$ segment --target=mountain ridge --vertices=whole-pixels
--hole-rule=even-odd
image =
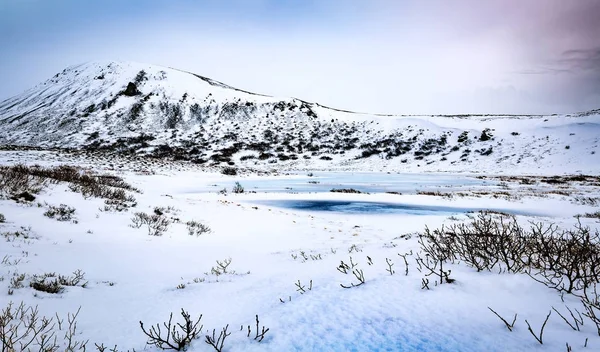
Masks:
[[[479,169],[495,172],[507,167],[553,169],[560,165],[572,165],[578,170],[598,171],[592,162],[597,158],[600,130],[600,109],[581,113],[554,115],[400,115],[363,113],[333,108],[295,98],[284,98],[255,93],[236,88],[216,80],[186,71],[141,63],[92,62],[69,67],[47,80],[18,95],[0,102],[0,143],[44,147],[63,147],[188,160],[199,164],[260,167],[301,168],[315,167],[328,168],[446,171],[471,171]]]

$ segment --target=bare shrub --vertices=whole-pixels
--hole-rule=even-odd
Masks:
[[[67,313],[67,324],[57,316],[49,318],[44,316],[40,316],[37,306],[27,306],[22,302],[16,307],[11,301],[0,313],[0,343],[2,347],[2,352],[25,351],[76,351],[81,350],[85,351],[88,341],[81,341],[76,338],[77,334],[77,319],[80,309],[75,313]]]
[[[441,268],[444,262],[464,262],[480,271],[497,268],[498,272],[526,273],[535,280],[559,291],[583,296],[600,281],[600,233],[594,232],[578,223],[572,230],[560,230],[554,224],[532,223],[529,232],[520,226],[514,218],[498,217],[484,212],[479,214],[468,224],[457,224],[432,231],[426,229],[420,240],[422,251],[428,256],[424,261],[432,260],[439,261],[440,277],[443,276]],[[419,264],[424,264],[423,259]]]
[[[11,195],[20,194],[25,192],[37,194],[46,186],[46,182],[42,179],[26,172],[28,166],[20,165],[21,164],[13,166],[0,166],[0,194],[7,195]]]
[[[222,352],[223,350],[224,343],[226,338],[232,334],[227,332],[229,325],[227,324],[221,331],[218,336],[217,338],[216,334],[216,330],[214,328],[211,336],[207,334],[205,336],[205,342],[211,346],[218,352]]]
[[[238,174],[237,169],[233,167],[224,167],[221,172],[221,173],[225,175],[234,176]]]
[[[25,279],[25,274],[20,274],[14,273],[14,274],[10,281],[9,289],[19,289],[24,287],[23,283]]]
[[[142,212],[137,212],[132,219],[132,223],[130,226],[134,228],[139,228],[146,224],[148,230],[148,234],[154,236],[162,236],[167,229],[170,224],[170,220],[161,213],[160,215],[155,213],[153,214],[149,214]]]
[[[50,205],[48,209],[44,214],[44,216],[54,219],[58,221],[71,221],[76,210],[75,209],[64,204],[60,204],[58,207]]]
[[[210,227],[202,223],[195,221],[189,221],[186,224],[189,236],[199,236],[205,233],[210,233],[211,231]]]
[[[55,325],[52,318],[40,317],[37,307],[26,307],[23,302],[18,306],[14,307],[12,301],[0,314],[0,341],[2,344],[2,352],[15,351],[24,351],[30,348],[37,347],[42,351],[51,350],[52,347],[58,347],[53,339],[55,336]]]
[[[590,213],[586,213],[582,215],[579,216],[583,217],[588,218],[593,218],[600,219],[600,211],[596,211],[598,212]]]
[[[30,287],[37,291],[45,292],[52,294],[57,294],[63,292],[64,286],[60,284],[57,277],[52,273],[47,273],[42,275],[38,276],[37,275],[33,277],[30,283]]]
[[[131,208],[137,206],[137,203],[134,201],[127,201],[111,199],[105,199],[104,203],[105,203],[104,207],[99,210],[101,210],[107,212],[119,212],[128,211],[130,207]]]
[[[82,270],[76,270],[73,274],[73,276],[58,275],[55,273],[47,273],[40,275],[33,275],[29,286],[38,291],[54,294],[60,293],[64,291],[65,286],[79,286],[84,288],[87,286],[87,282],[83,282],[85,274]]]
[[[163,322],[162,326],[163,326],[165,330],[161,330],[161,324],[158,323],[147,331],[142,321],[140,321],[140,326],[143,332],[148,338],[147,344],[165,350],[169,350],[184,351],[189,347],[192,341],[199,338],[203,327],[203,325],[198,326],[202,317],[202,315],[194,322],[189,313],[182,309],[181,314],[184,320],[183,324],[180,323],[172,324],[173,313],[171,313],[168,322]]]
[[[27,227],[21,227],[21,229],[17,231],[11,232],[6,232],[0,233],[0,236],[4,237],[7,243],[8,242],[13,242],[17,240],[17,239],[21,240],[26,241],[39,238],[31,233],[31,228]]]
[[[420,195],[436,196],[448,198],[453,198],[453,197],[452,193],[445,193],[437,191],[417,191],[417,194]]]
[[[244,188],[239,182],[235,182],[235,183],[232,189],[232,193],[239,194],[244,193]]]
[[[355,189],[349,188],[347,189],[331,189],[330,192],[335,193],[344,193],[359,194],[364,193],[360,191]]]
[[[225,274],[232,273],[236,273],[232,271],[228,272],[228,268],[232,261],[232,259],[231,258],[227,258],[222,261],[216,260],[217,265],[211,268],[211,274],[218,276]]]
[[[600,282],[600,234],[596,230],[593,234],[590,229],[578,223],[574,229],[560,231],[556,226],[545,226],[541,223],[532,225],[531,255],[529,255],[530,268],[527,272],[531,277],[549,287],[568,293],[578,293],[585,296],[590,288],[595,288],[596,284]]]
[[[28,166],[17,164],[18,165],[0,167],[0,193],[7,193],[12,195],[19,194],[26,192],[37,194],[46,186],[48,182],[56,183],[63,182],[70,183],[69,187],[72,191],[80,193],[86,197],[96,197],[116,200],[129,201],[134,201],[134,198],[124,191],[141,192],[127,183],[121,177],[110,175],[98,175],[76,167],[64,165],[46,168],[38,165]]]

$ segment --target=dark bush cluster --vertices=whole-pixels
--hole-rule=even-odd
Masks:
[[[480,271],[495,271],[527,274],[533,279],[557,291],[579,297],[586,311],[584,314],[596,325],[600,336],[600,294],[597,290],[600,282],[600,233],[578,223],[573,229],[563,230],[552,224],[532,223],[528,229],[521,227],[514,217],[498,216],[483,212],[474,217],[469,224],[456,224],[431,231],[427,228],[419,240],[424,258],[416,258],[419,265],[428,269],[427,275],[434,275],[440,278],[440,283],[449,280],[450,270],[444,270],[444,264],[462,262]]]
[[[46,181],[42,178],[36,176],[29,173],[29,167],[22,165],[17,165],[13,166],[0,166],[0,195],[9,196],[13,196],[25,193],[31,194],[29,193],[38,194],[46,185]]]
[[[189,236],[199,236],[205,233],[210,233],[211,231],[210,227],[200,222],[196,221],[189,221],[186,224]]]
[[[44,215],[49,218],[55,219],[58,221],[71,221],[75,213],[76,209],[68,206],[64,204],[60,204],[59,206],[54,206],[50,205]]]
[[[349,188],[347,189],[331,189],[330,192],[335,193],[344,193],[359,194],[364,193],[360,191],[355,189]]]
[[[34,290],[54,294],[63,292],[65,287],[68,286],[74,287],[75,286],[86,287],[88,282],[84,282],[85,273],[80,270],[76,270],[73,274],[73,276],[58,275],[55,273],[47,273],[40,275],[34,275],[30,281],[30,285]]]
[[[38,194],[45,186],[48,182],[55,183],[64,182],[68,183],[71,190],[82,194],[86,197],[97,197],[101,198],[125,201],[132,201],[135,199],[126,193],[126,191],[140,192],[127,183],[120,177],[111,175],[100,175],[92,174],[76,167],[64,165],[53,167],[44,167],[37,165],[29,166],[18,164],[17,165],[0,167],[0,192],[7,193],[14,197],[28,193]]]
[[[237,169],[233,167],[224,167],[221,172],[222,174],[226,175],[233,176],[237,175]]]

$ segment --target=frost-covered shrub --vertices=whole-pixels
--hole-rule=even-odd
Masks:
[[[47,273],[40,276],[34,276],[30,283],[30,287],[37,291],[53,294],[61,293],[65,288],[60,284],[58,279],[54,273]]]
[[[38,291],[54,294],[62,292],[66,286],[75,286],[86,287],[87,282],[83,282],[85,274],[82,270],[76,270],[73,274],[73,276],[59,275],[55,273],[47,273],[40,275],[33,275],[29,286]]]
[[[211,231],[210,227],[202,223],[195,221],[189,221],[186,224],[189,236],[199,236],[205,233],[210,233]]]
[[[58,207],[50,205],[48,209],[44,214],[44,216],[54,219],[58,221],[68,221],[72,220],[76,209],[68,206],[64,204],[60,204]]]
[[[232,189],[232,193],[234,193],[239,194],[244,193],[244,188],[239,182],[235,182],[235,183]]]

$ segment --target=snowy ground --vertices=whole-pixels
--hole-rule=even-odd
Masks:
[[[578,300],[566,295],[563,303],[559,294],[525,275],[479,272],[462,265],[451,266],[454,283],[421,289],[422,275],[411,258],[407,276],[401,254],[418,252],[417,232],[468,219],[466,213],[453,215],[353,214],[291,210],[261,204],[257,201],[319,199],[501,209],[544,214],[538,217],[518,216],[519,221],[554,222],[567,229],[576,223],[574,215],[598,211],[598,207],[582,201],[578,197],[600,198],[600,186],[570,187],[539,183],[527,186],[491,179],[486,185],[455,182],[454,196],[415,195],[417,189],[402,195],[378,193],[363,194],[264,192],[222,195],[216,192],[236,181],[251,183],[256,177],[236,177],[192,170],[174,164],[159,169],[155,175],[125,170],[118,173],[144,193],[136,194],[137,206],[126,212],[102,211],[103,199],[86,199],[63,184],[50,186],[30,206],[0,199],[0,211],[7,219],[0,227],[2,233],[29,227],[32,238],[0,243],[0,257],[5,259],[0,267],[0,307],[16,301],[38,306],[43,315],[65,315],[81,307],[77,327],[80,339],[112,346],[117,344],[120,349],[152,350],[139,328],[140,319],[148,326],[167,320],[170,313],[186,309],[195,317],[203,313],[204,330],[220,329],[228,323],[230,332],[223,351],[480,351],[565,350],[565,342],[578,351],[586,344],[589,351],[600,349],[600,339],[592,323],[586,323],[580,331],[574,331],[553,312],[545,328],[543,346],[527,331],[526,318],[537,333],[551,307],[564,311],[565,304],[583,311]],[[85,271],[86,287],[69,287],[60,294],[39,293],[26,285],[7,294],[14,273],[30,275],[51,272],[67,275],[78,269]],[[174,207],[169,215],[181,220],[171,224],[163,236],[148,236],[146,229],[129,227],[134,211],[152,212],[153,207]],[[65,204],[74,207],[77,223],[56,221],[43,215],[47,208],[43,202],[53,205]],[[341,261],[348,262],[350,257],[364,271],[365,285],[347,289],[339,286],[357,282],[351,274],[345,275],[336,270]],[[22,161],[52,164],[57,162],[33,152],[25,158],[15,158],[15,153],[0,153],[0,164]],[[257,313],[263,326],[270,329],[262,343],[247,337],[247,325],[254,326]],[[197,237],[188,235],[185,221],[197,220],[209,225],[212,231]],[[487,309],[491,307],[506,318],[519,314],[512,333]],[[210,268],[230,257],[229,274],[213,275]],[[297,182],[299,175],[269,176],[273,183]],[[203,338],[194,342],[189,351],[213,351]],[[583,224],[600,229],[596,219],[581,219]],[[386,257],[394,263],[395,274],[387,272]],[[297,292],[298,279],[307,292]],[[447,187],[440,187],[439,192],[450,192]]]

